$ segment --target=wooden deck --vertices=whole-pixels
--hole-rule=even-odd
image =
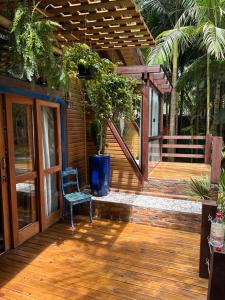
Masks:
[[[192,163],[187,163],[167,162],[159,162],[154,168],[150,167],[149,174],[149,178],[152,179],[173,180],[190,180],[192,177],[197,178],[201,178],[206,176],[210,177],[211,167],[211,166],[206,164]]]
[[[73,233],[67,223],[59,223],[50,228],[47,232],[39,234],[19,247],[0,257],[0,299],[21,299],[25,300],[38,299],[52,299],[56,300],[65,299],[85,299],[115,300],[128,299],[149,300],[154,299],[175,300],[206,299],[207,289],[207,280],[198,278],[199,235],[175,230],[119,222],[100,220],[95,220],[93,225],[88,224],[86,219],[79,219],[76,229]]]

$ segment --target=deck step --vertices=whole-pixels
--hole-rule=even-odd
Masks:
[[[194,201],[185,201],[181,199],[159,198],[148,195],[142,195],[112,192],[107,196],[98,198],[93,196],[93,216],[98,219],[109,219],[123,221],[131,223],[142,224],[160,227],[176,229],[192,232],[200,232],[201,214],[201,203]],[[85,203],[82,209],[82,214],[89,214],[89,208]]]
[[[143,192],[147,192],[152,195],[162,197],[166,197],[179,199],[190,200],[194,200],[191,195],[190,185],[190,181],[188,180],[176,180],[154,179],[150,179],[144,183],[143,188]]]

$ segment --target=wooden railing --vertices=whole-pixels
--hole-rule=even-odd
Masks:
[[[163,136],[162,139],[161,148],[162,154],[162,158],[176,158],[201,159],[205,159],[206,139],[208,138],[205,136]],[[177,149],[182,150],[180,149],[188,150],[186,149],[193,151],[201,149],[202,154],[196,153],[177,153],[176,151]],[[189,141],[189,143],[176,143],[179,141]],[[163,152],[163,150],[168,150],[168,152]],[[167,143],[163,142],[167,141]]]
[[[209,135],[204,136],[161,136],[161,162],[165,158],[175,158],[192,159],[196,159],[197,162],[199,159],[204,161],[204,163],[211,165],[211,183],[218,183],[219,181],[221,170],[221,152],[223,145],[223,141],[222,137],[215,136]],[[202,150],[202,153],[184,153],[177,153],[177,149],[189,149],[194,151],[198,150]],[[177,143],[177,141],[187,141],[188,139],[189,143]],[[168,152],[163,152],[166,148]],[[167,141],[167,143],[164,142]]]

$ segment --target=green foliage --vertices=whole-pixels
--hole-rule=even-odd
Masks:
[[[36,10],[35,6],[31,12],[26,7],[19,5],[16,9],[14,15],[10,37],[10,61],[9,72],[15,77],[20,79],[25,78],[30,81],[38,79],[42,75],[47,82],[49,87],[55,87],[59,81],[58,79],[59,72],[56,59],[53,52],[52,43],[55,39],[52,31],[58,26],[58,23],[42,19]]]
[[[205,200],[209,200],[210,198],[210,190],[211,186],[210,181],[208,177],[206,177],[202,179],[191,178],[190,187],[191,191],[191,195],[196,198],[198,199]]]
[[[94,80],[86,81],[85,85],[88,101],[89,104],[94,114],[94,122],[93,127],[96,135],[96,129],[100,131],[95,139],[98,143],[96,145],[99,152],[104,152],[105,128],[106,130],[107,121],[111,119],[117,122],[121,117],[125,117],[128,120],[132,120],[134,117],[134,109],[133,100],[137,94],[137,86],[136,81],[119,75],[115,73],[105,73],[98,77]],[[100,135],[101,139],[98,138]]]
[[[91,49],[88,45],[80,43],[76,43],[73,47],[65,47],[63,51],[62,60],[62,71],[60,80],[68,90],[70,78],[75,78],[78,76],[79,70],[78,71],[79,66],[83,66],[86,70],[91,68],[94,73],[94,77],[98,77],[105,73],[111,71],[114,67],[113,63],[107,59],[101,59],[99,55]]]

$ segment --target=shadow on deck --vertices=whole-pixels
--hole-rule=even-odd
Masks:
[[[16,249],[0,257],[0,299],[102,299],[110,299],[114,300],[125,299],[136,299],[149,300],[154,299],[175,300],[206,299],[207,287],[207,280],[198,278],[199,235],[176,230],[158,228],[143,225],[129,224],[121,222],[101,220],[94,220],[93,225],[86,223],[88,218],[80,219],[74,232],[67,223],[57,223],[45,232],[37,235]]]
[[[193,163],[164,162],[159,162],[158,164],[149,166],[149,178],[144,187],[144,191],[156,196],[177,198],[184,199],[191,199],[190,193],[191,194],[190,190],[189,185],[191,178],[195,178],[200,179],[206,177],[210,178],[211,174],[211,166],[207,164]]]

